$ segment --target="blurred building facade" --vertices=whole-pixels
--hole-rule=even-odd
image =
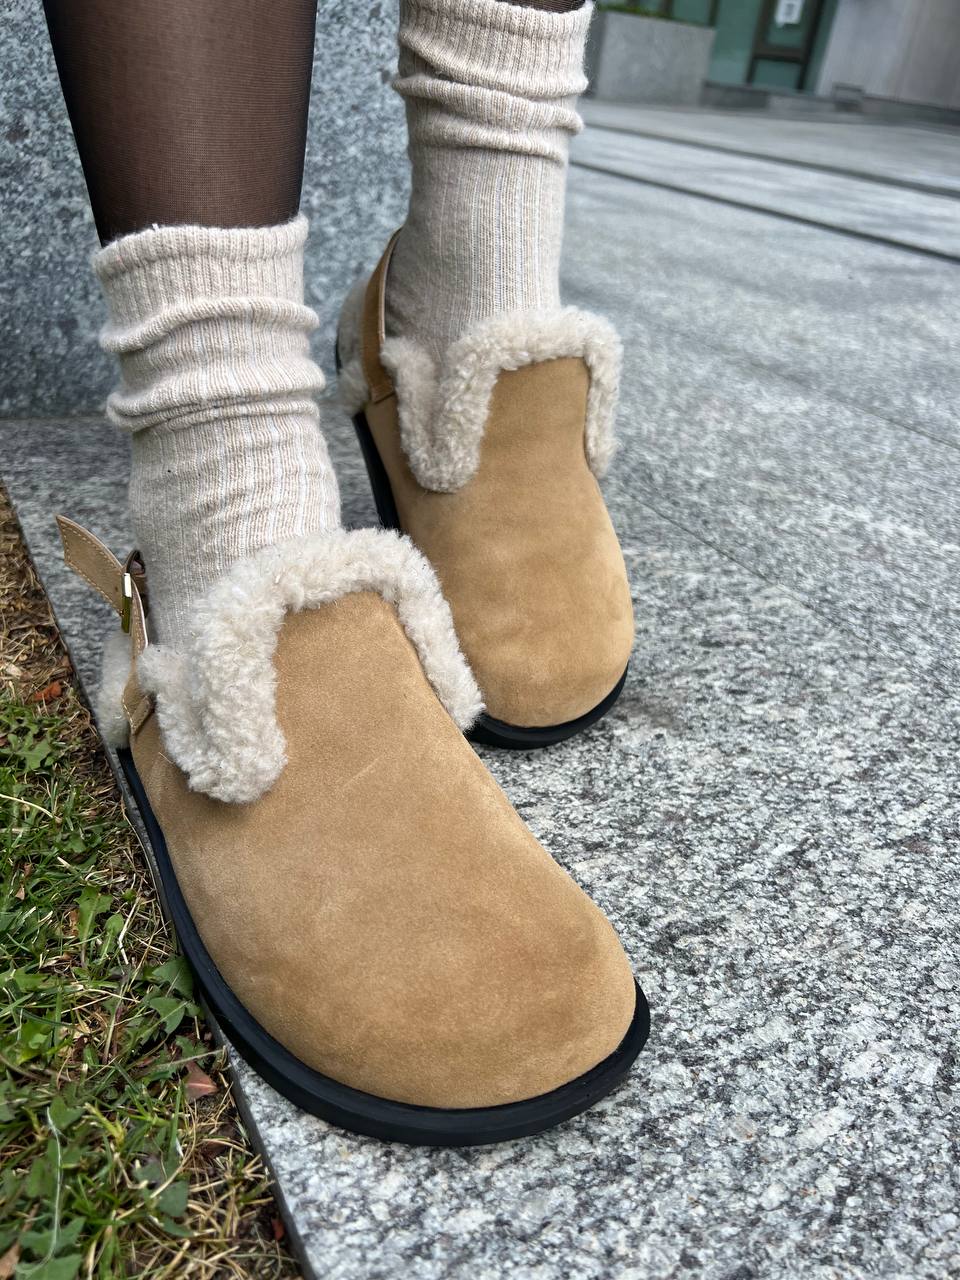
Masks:
[[[829,38],[819,70],[818,93],[831,95],[837,87],[852,86],[873,97],[960,111],[960,0],[840,0],[833,17]]]
[[[960,112],[960,0],[642,0],[636,7],[663,17],[716,28],[708,78],[712,86],[842,98],[849,106],[866,99]]]

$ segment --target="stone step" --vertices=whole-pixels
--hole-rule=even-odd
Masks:
[[[939,1277],[960,1269],[952,1177],[958,1084],[947,1029],[960,1021],[955,888],[960,872],[960,801],[955,784],[960,728],[942,682],[956,679],[958,430],[952,357],[960,294],[953,265],[922,254],[576,167],[571,172],[565,287],[568,300],[608,313],[622,330],[627,350],[620,424],[622,451],[606,489],[631,574],[638,625],[637,647],[623,700],[595,730],[545,753],[482,753],[522,816],[615,922],[653,1006],[653,1033],[634,1073],[613,1098],[552,1133],[499,1148],[430,1153],[353,1137],[296,1111],[235,1059],[238,1101],[270,1166],[306,1274],[326,1280],[560,1278],[666,1280],[677,1274],[823,1276],[842,1259],[861,1275]],[[0,467],[82,678],[93,681],[107,612],[61,565],[52,514],[63,509],[122,549],[130,544],[124,509],[126,446],[98,418],[53,416],[41,404],[0,426]],[[375,514],[349,423],[329,404],[323,412],[350,525],[370,524]],[[72,359],[89,359],[93,339],[76,331]]]
[[[781,1275],[818,1274],[823,1257],[858,1257],[866,1274],[932,1276],[950,1272],[946,1173],[952,1162],[952,1128],[944,1114],[952,1086],[942,1028],[960,1019],[955,967],[958,800],[953,782],[959,732],[947,699],[863,642],[845,633],[647,506],[629,479],[646,445],[628,424],[623,472],[610,491],[635,593],[639,637],[625,694],[613,713],[593,731],[546,753],[482,753],[527,823],[612,918],[652,1002],[654,1033],[631,1078],[598,1108],[550,1133],[501,1147],[432,1152],[356,1138],[297,1111],[234,1057],[238,1102],[276,1180],[280,1201],[307,1275],[321,1280],[507,1278],[667,1280],[682,1270],[716,1276],[775,1266]],[[4,473],[33,554],[79,668],[89,682],[106,619],[88,592],[61,565],[51,513],[63,508],[124,548],[125,449],[102,423],[77,420],[3,426]],[[346,422],[327,414],[349,522],[369,524],[374,510]]]
[[[960,129],[930,128],[917,124],[887,124],[841,114],[820,120],[778,119],[766,113],[696,109],[614,103],[589,98],[580,104],[586,124],[686,145],[816,169],[942,195],[960,196]]]
[[[596,173],[612,174],[670,190],[778,216],[865,239],[873,240],[955,261],[960,260],[960,220],[956,198],[841,174],[708,148],[695,148],[672,141],[594,126],[572,142],[571,163]]]

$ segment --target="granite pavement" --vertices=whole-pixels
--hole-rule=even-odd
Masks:
[[[824,116],[809,121],[793,115],[783,119],[768,111],[720,110],[606,102],[588,98],[581,103],[581,112],[588,124],[711,150],[768,159],[797,166],[860,177],[868,181],[897,184],[930,193],[960,195],[960,162],[954,129],[906,122],[895,124],[856,114]]]
[[[273,1170],[292,1236],[311,1277],[478,1280],[583,1278],[745,1280],[937,1277],[960,1273],[960,906],[960,804],[956,697],[959,446],[948,349],[956,337],[956,267],[927,256],[577,168],[571,170],[566,296],[612,315],[627,343],[619,457],[605,488],[630,568],[639,634],[624,698],[595,730],[543,753],[482,753],[527,822],[615,922],[652,1005],[652,1036],[628,1081],[592,1112],[538,1138],[472,1151],[427,1152],[355,1138],[298,1112],[237,1062],[239,1100]],[[125,550],[125,447],[98,418],[37,412],[0,425],[2,471],[81,674],[92,677],[105,616],[59,562],[51,513],[62,508]],[[331,404],[324,414],[350,525],[369,524],[374,511],[349,424]]]
[[[574,140],[570,153],[573,161],[598,172],[612,172],[670,189],[827,227],[860,238],[883,241],[951,259],[960,259],[960,228],[955,194],[920,191],[896,182],[878,182],[801,165],[786,165],[777,160],[710,148],[692,148],[667,139],[594,128]]]

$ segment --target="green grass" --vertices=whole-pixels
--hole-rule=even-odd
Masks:
[[[24,609],[7,561],[0,584],[0,725],[0,1279],[72,1280],[76,1277],[278,1277],[298,1274],[278,1240],[283,1235],[261,1163],[252,1154],[237,1120],[223,1066],[195,1003],[189,970],[173,950],[138,848],[85,706],[75,690],[54,628],[36,620],[46,602]]]
[[[0,707],[0,825],[3,831],[0,933],[4,940],[0,990],[0,1144],[8,1155],[0,1180],[0,1255],[17,1241],[22,1255],[17,1275],[43,1280],[72,1280],[95,1257],[97,1276],[122,1275],[125,1261],[120,1231],[179,1236],[189,1193],[189,1177],[184,1177],[180,1133],[183,1098],[179,1080],[185,1059],[210,1056],[198,1043],[191,980],[182,960],[170,957],[150,911],[144,937],[138,877],[117,876],[115,860],[102,858],[104,849],[129,851],[129,831],[118,808],[91,796],[64,717],[39,708],[9,702]]]

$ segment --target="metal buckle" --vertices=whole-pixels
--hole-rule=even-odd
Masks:
[[[122,592],[120,621],[123,633],[129,633],[131,624],[133,589],[133,582],[131,574],[125,570],[122,579]]]
[[[131,550],[124,563],[121,585],[121,603],[120,620],[123,633],[129,633],[131,624],[134,587],[132,572],[133,566],[139,566],[141,573],[143,566],[142,559],[139,550]]]

